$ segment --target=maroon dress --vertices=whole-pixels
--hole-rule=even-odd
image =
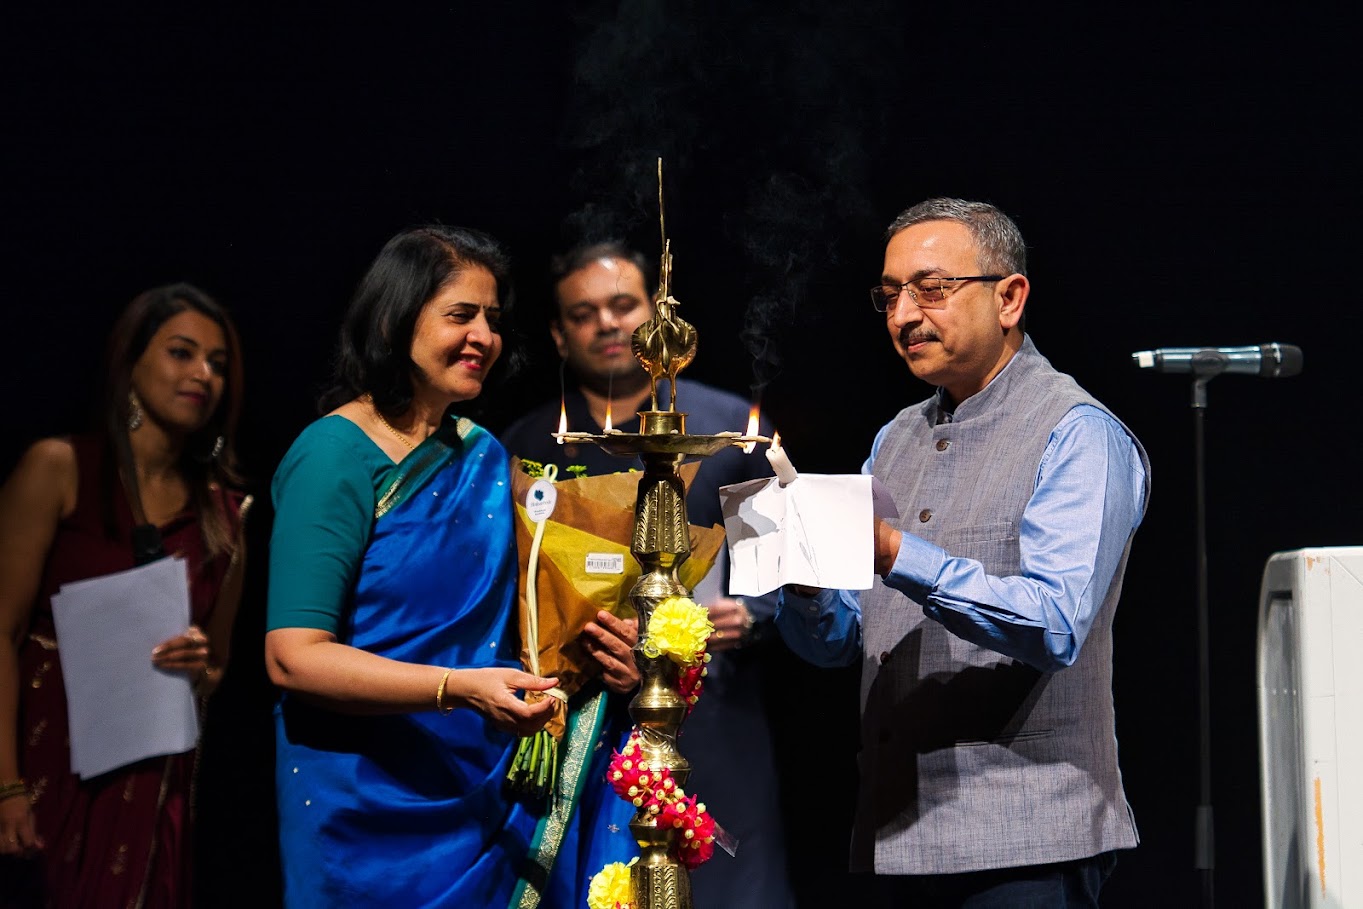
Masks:
[[[130,536],[134,520],[121,486],[104,467],[107,456],[98,437],[74,437],[79,481],[76,509],[60,523],[46,563],[28,634],[19,651],[19,756],[21,773],[31,787],[37,830],[47,846],[36,863],[13,859],[0,877],[0,904],[25,906],[148,909],[189,905],[191,856],[189,851],[196,752],[148,759],[84,781],[70,771],[66,699],[50,599],[62,584],[134,568]],[[184,556],[189,570],[192,621],[202,628],[209,622],[229,561],[227,554],[205,561],[205,545],[194,513],[186,512],[160,527],[166,553]],[[236,529],[241,495],[225,491],[216,500]],[[117,537],[107,537],[102,491],[111,490]]]

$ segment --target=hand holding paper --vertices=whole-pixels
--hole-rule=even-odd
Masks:
[[[730,557],[730,594],[735,595],[761,595],[788,583],[820,588],[869,589],[876,568],[872,517],[898,517],[897,509],[886,491],[872,475],[798,474],[777,437],[767,455],[778,477],[721,487],[720,494]]]
[[[185,561],[174,556],[121,572],[64,584],[51,599],[68,702],[72,770],[87,779],[147,757],[185,752],[194,749],[199,732],[197,710],[190,679],[180,671],[167,671],[152,664],[152,648],[182,635],[190,620],[188,575]]]
[[[198,626],[191,624],[185,632],[160,643],[152,650],[151,657],[153,665],[160,669],[184,673],[190,680],[197,680],[208,667],[209,643],[208,638]]]

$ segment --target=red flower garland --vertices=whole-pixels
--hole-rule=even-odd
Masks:
[[[675,857],[689,869],[693,869],[711,858],[714,848],[715,821],[702,803],[697,802],[695,796],[684,796],[668,802],[662,806],[657,822],[660,826],[669,824],[680,831],[675,843]]]
[[[637,729],[631,733],[624,747],[613,753],[608,772],[608,780],[616,794],[651,816],[659,826],[671,826],[679,831],[673,845],[673,856],[688,869],[695,869],[713,856],[716,823],[704,805],[678,787],[667,768],[649,766],[644,762]]]
[[[648,765],[645,760],[637,726],[620,751],[613,752],[607,775],[612,790],[661,827],[669,826],[678,831],[672,846],[673,857],[686,868],[693,869],[713,857],[716,823],[703,804],[682,790],[665,767]],[[705,645],[710,626],[707,622],[693,661],[683,662],[674,651],[666,651],[681,664],[678,687],[690,713],[698,702],[710,658]],[[696,608],[688,597],[676,600],[680,607]]]
[[[699,699],[703,686],[703,679],[708,673],[707,665],[712,657],[703,649],[698,652],[698,659],[695,664],[684,667],[679,675],[679,686],[680,692],[687,705],[687,716],[693,710]]]

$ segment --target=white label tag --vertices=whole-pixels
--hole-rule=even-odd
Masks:
[[[587,553],[585,563],[585,573],[590,574],[624,574],[624,554],[608,553]]]
[[[549,517],[555,508],[557,494],[554,485],[547,480],[539,479],[533,483],[527,494],[525,505],[530,518],[536,523],[540,523]]]

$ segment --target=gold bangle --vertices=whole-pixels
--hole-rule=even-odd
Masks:
[[[0,783],[0,800],[6,800],[13,797],[21,795],[28,796],[29,792],[27,784],[24,779],[20,778],[16,780]]]
[[[454,710],[454,705],[445,705],[444,700],[448,679],[453,670],[452,668],[447,668],[437,689],[435,702],[437,711],[443,715],[447,715]]]

